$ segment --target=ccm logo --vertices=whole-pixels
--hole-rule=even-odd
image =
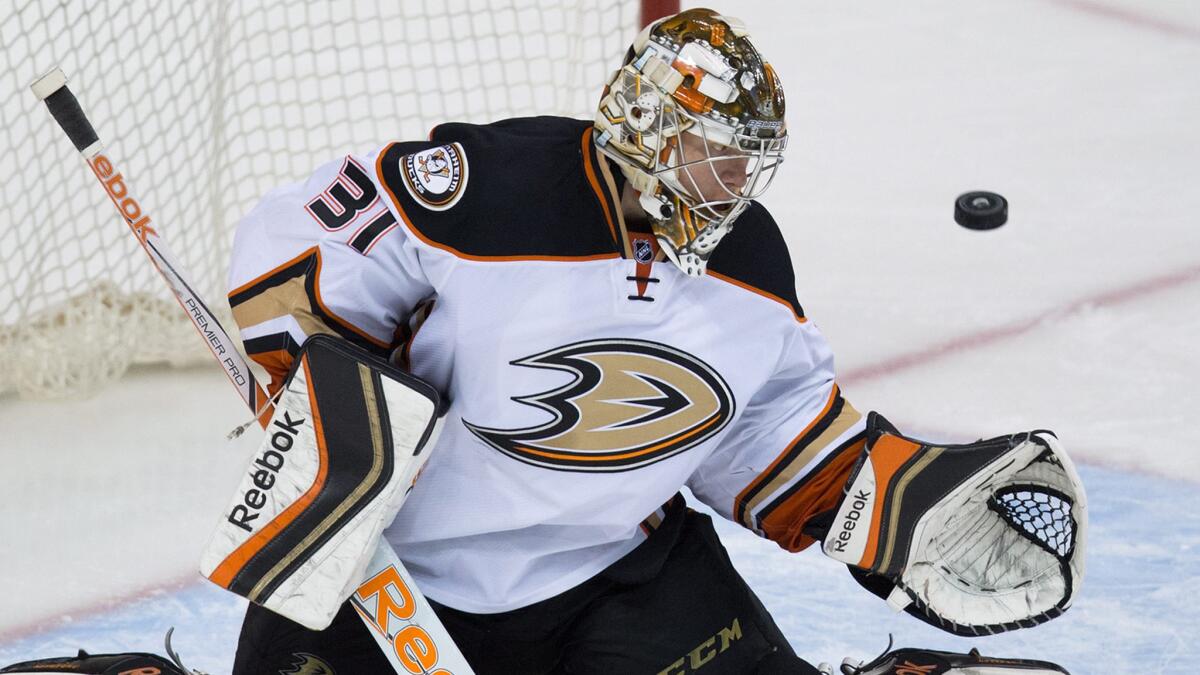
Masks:
[[[129,225],[143,242],[147,233],[157,233],[149,226],[150,218],[144,214],[140,205],[130,194],[122,175],[114,172],[114,168],[110,160],[104,155],[97,155],[90,163],[94,171],[104,186],[107,193],[126,219]]]
[[[454,675],[443,668],[432,670],[438,662],[438,650],[433,638],[423,627],[410,623],[394,634],[388,628],[393,618],[406,622],[413,617],[417,608],[413,594],[395,568],[389,566],[361,585],[356,592],[358,609],[371,620],[375,627],[391,640],[394,652],[406,671],[415,675]],[[373,596],[377,598],[375,612],[369,612],[362,605]]]

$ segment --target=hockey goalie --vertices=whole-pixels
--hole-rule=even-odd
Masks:
[[[738,19],[694,8],[643,29],[605,86],[593,120],[525,117],[483,125],[443,123],[426,140],[395,142],[321,166],[306,180],[273,190],[240,222],[233,251],[229,300],[248,354],[271,374],[278,401],[263,444],[205,557],[208,578],[250,599],[233,668],[235,675],[295,672],[297,653],[337,675],[393,672],[361,613],[360,584],[377,541],[395,551],[448,636],[480,675],[754,673],[1045,675],[1067,672],[1048,662],[906,648],[821,669],[801,658],[732,565],[707,516],[689,509],[680,490],[790,552],[817,545],[890,606],[956,635],[983,636],[1044,623],[1069,609],[1082,583],[1087,527],[1086,495],[1070,460],[1053,432],[1029,431],[961,445],[940,445],[908,437],[877,413],[860,414],[837,385],[830,346],[798,302],[791,260],[779,226],[758,199],[780,169],[788,141],[781,81]],[[110,673],[98,658],[82,656],[62,672]],[[434,662],[427,644],[404,652],[415,666]],[[36,672],[29,663],[0,672]]]

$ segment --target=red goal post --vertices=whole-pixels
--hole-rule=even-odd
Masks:
[[[678,11],[678,1],[510,0],[380,3],[363,0],[158,0],[101,0],[66,4],[53,0],[13,0],[13,8],[0,14],[0,50],[7,66],[0,76],[0,149],[11,165],[0,187],[0,393],[39,398],[86,395],[119,377],[134,363],[186,364],[207,359],[179,310],[104,202],[107,198],[79,169],[73,149],[26,90],[32,80],[58,64],[77,82],[93,119],[114,138],[111,151],[137,180],[136,191],[164,225],[182,263],[196,274],[197,290],[221,313],[231,232],[238,218],[269,188],[304,177],[314,167],[348,151],[364,151],[395,138],[422,138],[431,126],[445,120],[484,121],[529,114],[589,115],[604,83],[642,23]]]

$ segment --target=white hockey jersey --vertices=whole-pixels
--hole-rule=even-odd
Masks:
[[[314,333],[334,333],[393,359],[439,389],[451,401],[445,428],[407,502],[385,535],[429,598],[459,610],[486,614],[523,607],[575,587],[634,549],[657,524],[661,506],[684,485],[718,512],[793,551],[813,543],[801,530],[813,515],[833,508],[863,443],[863,417],[843,399],[834,381],[832,353],[795,299],[793,272],[783,238],[764,207],[752,205],[717,249],[703,278],[687,278],[663,258],[650,234],[627,231],[618,206],[621,178],[594,149],[590,122],[541,116],[486,125],[445,124],[426,142],[393,143],[369,155],[346,157],[319,168],[307,181],[272,190],[244,219],[237,230],[230,275],[230,301],[249,355],[270,371],[278,388],[300,344]]]

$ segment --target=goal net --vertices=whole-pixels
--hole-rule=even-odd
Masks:
[[[186,364],[209,358],[206,349],[72,147],[27,87],[38,76],[58,64],[157,226],[214,310],[225,306],[225,274],[234,224],[262,194],[275,186],[303,178],[318,165],[348,152],[364,152],[393,139],[423,139],[434,124],[451,120],[479,122],[530,114],[589,116],[605,80],[638,29],[641,6],[637,1],[551,0],[430,0],[381,3],[370,0],[158,0],[12,0],[16,5],[0,14],[0,49],[6,66],[0,74],[0,151],[12,163],[3,180],[0,204],[0,395],[13,392],[30,399],[91,394],[136,363]]]

